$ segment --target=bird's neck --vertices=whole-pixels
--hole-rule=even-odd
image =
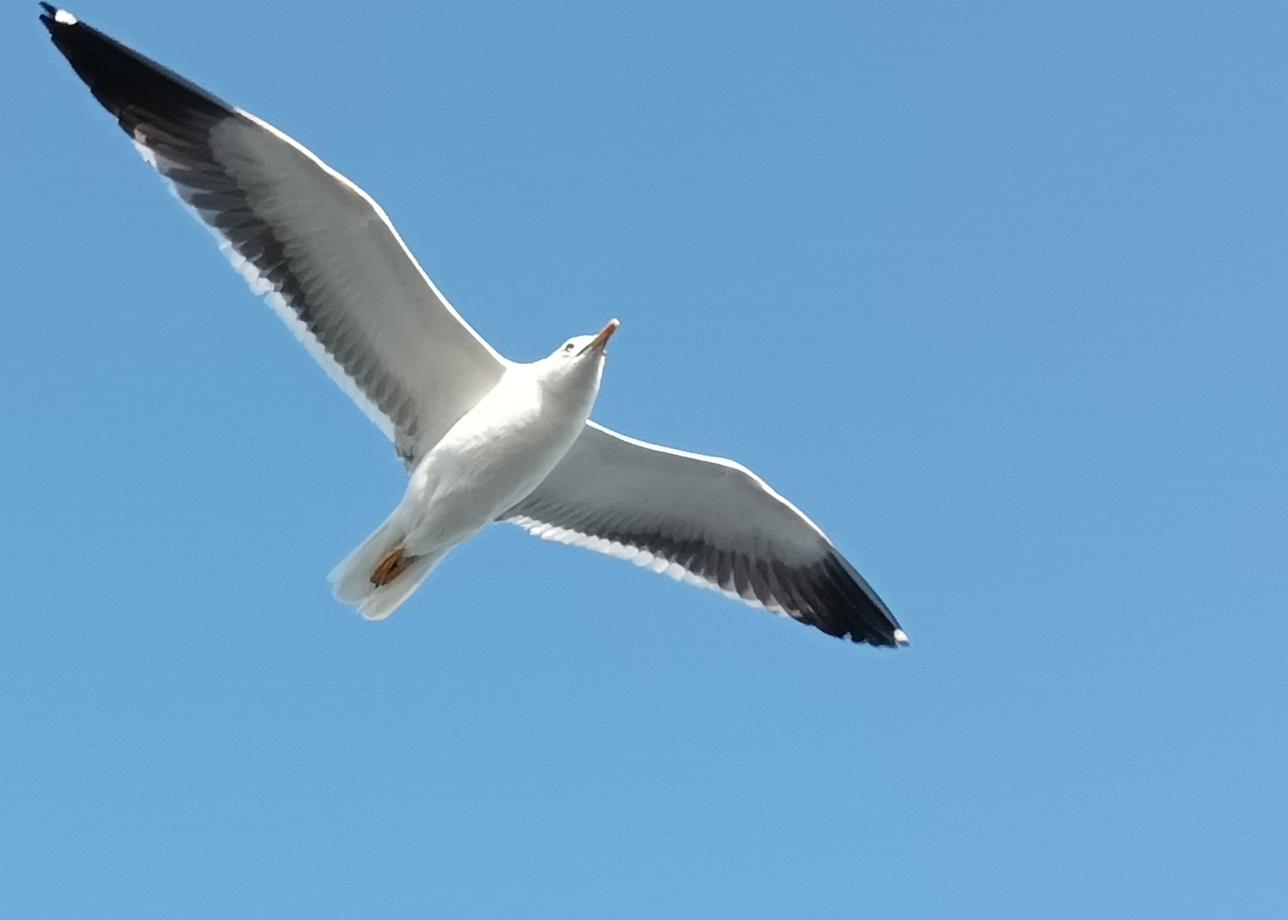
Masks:
[[[542,394],[542,401],[556,406],[565,413],[580,416],[583,420],[588,417],[600,389],[602,362],[579,362],[571,367],[536,367],[535,381]]]

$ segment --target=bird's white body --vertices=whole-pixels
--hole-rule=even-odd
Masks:
[[[407,551],[417,555],[465,541],[532,492],[546,477],[575,441],[590,414],[595,394],[594,390],[562,394],[545,385],[531,366],[515,365],[477,406],[460,420],[413,471],[403,504],[414,518],[406,542]]]
[[[402,502],[385,523],[331,574],[339,598],[356,605],[368,619],[382,619],[390,615],[452,548],[468,540],[531,494],[560,462],[584,429],[600,387],[604,360],[602,348],[581,356],[564,347],[546,359],[529,364],[510,364],[492,389],[458,420],[413,469]],[[376,585],[370,577],[374,564],[396,546],[414,561],[408,575],[386,585]],[[576,338],[568,343],[575,348],[582,342]]]

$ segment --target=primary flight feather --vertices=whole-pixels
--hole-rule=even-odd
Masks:
[[[614,318],[595,335],[570,338],[543,360],[517,364],[499,355],[463,321],[417,263],[382,209],[367,194],[278,129],[213,95],[55,7],[42,3],[41,22],[75,71],[181,199],[215,234],[228,257],[329,373],[389,437],[411,473],[406,495],[388,520],[331,573],[335,594],[370,619],[385,619],[403,604],[449,551],[494,521],[511,522],[547,539],[606,553],[807,623],[831,635],[880,646],[902,645],[908,639],[886,606],[816,525],[750,471],[732,461],[674,450],[616,434],[589,419],[602,379],[607,345],[620,324]]]

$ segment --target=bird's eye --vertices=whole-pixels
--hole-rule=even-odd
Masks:
[[[570,342],[564,346],[564,352],[571,352],[574,347],[574,343]]]

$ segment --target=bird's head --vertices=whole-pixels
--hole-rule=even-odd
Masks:
[[[567,340],[556,349],[543,363],[549,364],[551,372],[561,374],[601,367],[605,358],[607,343],[621,325],[618,319],[612,319],[597,334],[577,336]]]
[[[542,378],[554,388],[597,391],[605,360],[607,343],[621,325],[617,319],[612,319],[597,334],[578,336],[568,339],[538,364]]]
[[[588,360],[602,360],[605,354],[608,341],[620,326],[620,321],[614,318],[595,335],[584,335],[571,338],[558,347],[550,356],[549,360],[582,362]]]

